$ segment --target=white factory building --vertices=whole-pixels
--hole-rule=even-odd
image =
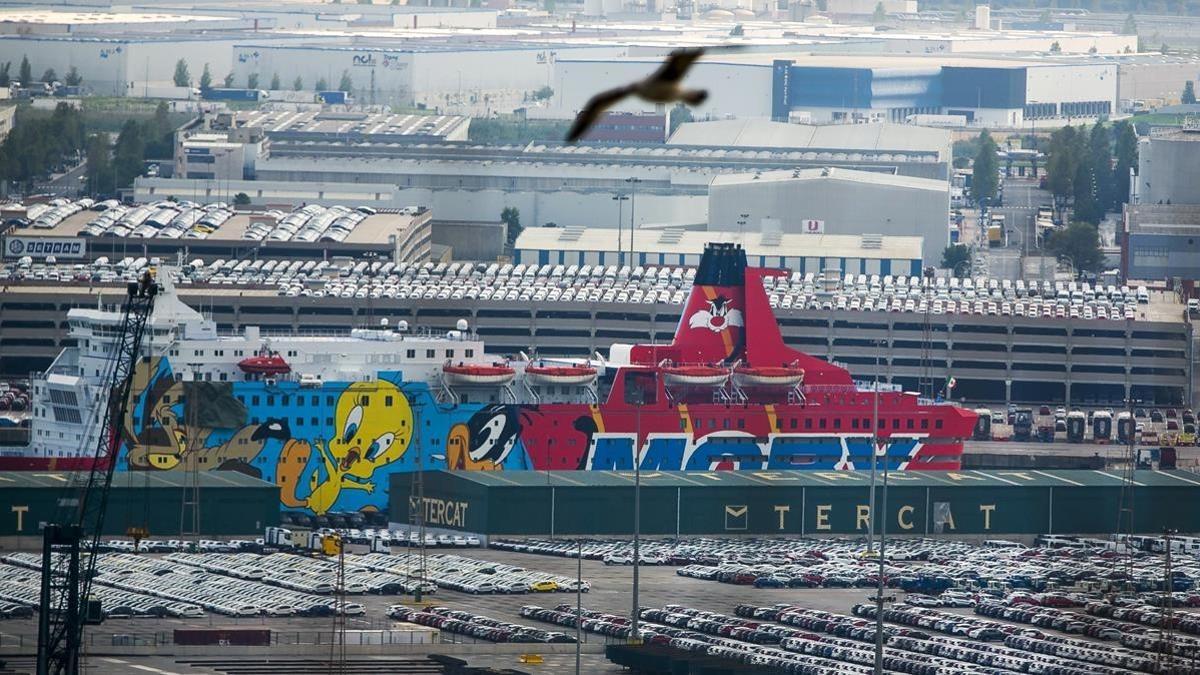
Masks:
[[[921,238],[917,236],[841,235],[829,234],[824,235],[687,231],[670,228],[637,232],[631,246],[626,234],[621,252],[617,250],[616,232],[590,228],[526,228],[518,238],[514,250],[514,262],[527,264],[663,266],[696,266],[706,243],[716,241],[740,244],[746,250],[748,265],[769,268],[786,268],[794,272],[818,274],[836,269],[839,273],[917,275],[922,269]]]
[[[949,205],[948,182],[844,169],[806,169],[795,171],[778,171],[717,177],[711,182],[708,200],[708,227],[710,231],[759,231],[763,233],[857,235],[872,233],[888,236],[914,235],[923,239],[922,256],[929,261],[938,261],[949,240],[947,217]]]

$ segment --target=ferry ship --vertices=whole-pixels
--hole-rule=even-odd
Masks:
[[[219,335],[216,323],[179,300],[168,274],[159,274],[162,290],[151,318],[143,357],[138,364],[117,467],[123,471],[233,470],[279,484],[283,510],[316,513],[385,510],[389,473],[422,469],[477,470],[632,470],[636,460],[642,470],[846,470],[868,466],[872,450],[892,470],[958,470],[964,443],[976,423],[975,412],[888,386],[854,383],[848,370],[786,346],[763,288],[763,277],[785,272],[747,267],[744,251],[731,244],[709,244],[703,254],[672,343],[611,346],[608,360],[504,358],[489,354],[465,320],[445,334],[411,330],[403,321],[339,334],[270,333],[251,326],[234,335]],[[0,450],[0,469],[71,469],[88,463],[104,393],[101,389],[120,318],[116,310],[75,308],[67,316],[74,341],[34,383],[30,446]]]

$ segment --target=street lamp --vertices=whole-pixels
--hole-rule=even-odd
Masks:
[[[633,253],[633,238],[636,227],[635,213],[637,185],[643,180],[636,177],[629,177],[624,180],[631,185],[631,209],[630,232],[630,256],[632,259]]]
[[[618,217],[617,221],[618,227],[618,239],[617,244],[618,262],[619,267],[623,258],[622,245],[623,210],[623,202],[629,200],[629,196],[622,193],[619,193],[611,198],[618,203]]]

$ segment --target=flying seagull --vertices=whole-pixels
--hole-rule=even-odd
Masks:
[[[682,89],[680,84],[690,68],[705,52],[706,48],[680,48],[672,51],[659,69],[646,78],[628,85],[605,91],[595,95],[579,113],[568,134],[567,142],[576,142],[594,124],[601,114],[628,96],[636,96],[648,102],[665,104],[682,102],[693,106],[703,104],[709,93],[702,89]]]

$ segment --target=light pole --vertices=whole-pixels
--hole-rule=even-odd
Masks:
[[[635,644],[640,644],[640,609],[639,604],[640,556],[640,412],[642,401],[635,406],[635,434],[633,446],[633,461],[635,478],[634,493],[633,565],[633,583],[632,600],[631,635]]]
[[[883,628],[882,624],[883,596],[885,587],[884,572],[886,525],[887,491],[888,453],[885,445],[883,471],[883,493],[881,497],[881,507],[878,513],[873,505],[875,493],[875,470],[879,440],[878,427],[879,373],[879,357],[882,341],[876,341],[876,352],[875,383],[873,397],[872,445],[871,450],[872,454],[871,523],[878,522],[880,528],[878,558],[878,572],[876,602],[875,649],[874,668],[876,675],[883,675]]]
[[[619,193],[611,198],[618,203],[618,217],[617,221],[618,227],[618,239],[617,243],[618,263],[619,267],[623,259],[622,238],[623,216],[623,202],[630,199],[629,196],[622,193]]]
[[[575,637],[576,641],[575,656],[575,675],[580,675],[581,671],[581,601],[582,569],[582,536],[577,539],[577,574],[575,627],[576,631]]]
[[[636,195],[637,185],[643,180],[636,177],[629,177],[624,180],[631,185],[631,204],[630,237],[630,254],[631,260],[633,255],[633,238],[636,227],[635,213],[636,201]]]
[[[871,426],[870,466],[871,472],[870,478],[869,511],[870,515],[868,533],[868,551],[874,551],[873,542],[876,516],[876,489],[878,438],[878,413],[880,342],[874,341],[875,355],[874,383],[872,395],[873,412]]]

